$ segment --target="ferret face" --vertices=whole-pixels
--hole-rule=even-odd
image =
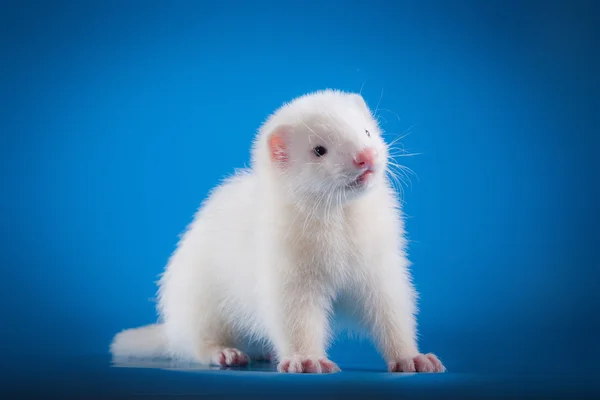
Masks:
[[[343,203],[351,200],[382,182],[387,166],[387,147],[382,138],[378,125],[364,101],[359,95],[349,94],[330,93],[310,102],[289,105],[290,113],[296,117],[293,124],[282,126],[271,138],[269,143],[274,159],[280,163],[289,190],[302,196],[308,196],[318,201]]]

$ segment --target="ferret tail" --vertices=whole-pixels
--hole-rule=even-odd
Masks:
[[[167,339],[162,324],[154,324],[135,328],[127,329],[116,334],[110,346],[110,351],[114,357],[156,358],[155,357],[167,356]]]

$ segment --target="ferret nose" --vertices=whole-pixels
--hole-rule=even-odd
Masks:
[[[373,167],[375,158],[377,154],[375,150],[371,148],[366,148],[358,153],[354,158],[353,162],[356,167],[361,169],[364,168],[369,168]]]

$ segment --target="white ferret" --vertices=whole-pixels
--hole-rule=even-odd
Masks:
[[[341,369],[326,356],[332,333],[329,323],[335,301],[342,299],[352,306],[363,327],[367,329],[392,372],[442,372],[446,369],[434,354],[420,354],[416,338],[416,293],[412,285],[405,249],[404,226],[397,196],[387,177],[388,150],[374,116],[360,95],[333,90],[325,90],[299,97],[278,109],[261,127],[254,142],[251,169],[237,173],[215,189],[199,209],[172,256],[159,282],[158,299],[160,323],[119,332],[109,347],[114,357],[168,357],[205,364],[232,366],[248,364],[251,343],[261,343],[259,358],[272,354],[280,372],[335,372]]]

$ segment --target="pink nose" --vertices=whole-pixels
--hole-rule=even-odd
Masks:
[[[360,152],[355,156],[353,161],[355,166],[360,169],[365,168],[369,168],[373,167],[376,155],[376,151],[371,148],[366,148]]]

